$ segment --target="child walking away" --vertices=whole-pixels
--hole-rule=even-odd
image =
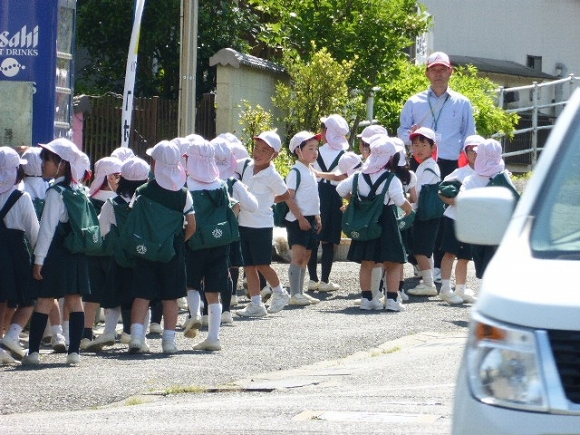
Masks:
[[[208,306],[208,333],[207,338],[193,347],[194,350],[211,351],[222,350],[219,336],[222,310],[220,294],[226,299],[225,303],[229,305],[231,292],[228,282],[228,260],[230,243],[239,236],[236,217],[230,209],[230,202],[225,183],[219,179],[219,172],[215,160],[215,150],[208,141],[192,141],[187,152],[187,186],[192,195],[196,214],[196,232],[188,242],[186,249],[188,299],[200,299],[200,290],[202,284]],[[195,316],[185,324],[185,333],[189,330]]]
[[[22,181],[24,191],[29,193],[33,203],[38,219],[40,219],[44,205],[47,190],[49,187],[49,182],[42,177],[42,162],[40,155],[42,148],[40,147],[30,147],[22,154],[22,158],[27,163],[23,165],[24,173],[24,177]]]
[[[16,151],[9,147],[0,147],[0,262],[2,269],[0,276],[0,313],[4,312],[8,306],[17,308],[9,322],[10,326],[6,334],[0,341],[0,362],[13,363],[12,357],[3,349],[8,350],[16,359],[20,360],[25,356],[26,352],[20,344],[20,334],[31,316],[34,306],[34,296],[32,291],[31,260],[31,253],[28,247],[36,245],[39,225],[30,195],[17,190],[17,185],[21,180],[23,172],[20,165],[27,162],[20,159]],[[0,338],[4,330],[4,317],[0,315]]]
[[[439,168],[432,156],[437,146],[435,132],[427,127],[420,127],[410,135],[414,158],[420,163],[416,170],[418,203],[413,204],[413,208],[417,213],[415,221],[411,229],[409,244],[410,252],[415,258],[423,281],[406,292],[410,295],[417,296],[434,296],[438,294],[434,281],[432,265],[430,259],[433,254],[441,215],[434,216],[424,220],[419,218],[422,212],[429,214],[431,210],[421,210],[421,192],[426,195],[429,189],[441,181]],[[437,196],[437,201],[441,202],[441,212],[444,206]]]
[[[485,141],[483,137],[476,135],[468,136],[464,143],[463,160],[467,163],[455,170],[444,179],[440,187],[439,195],[447,205],[443,219],[443,228],[441,250],[444,254],[441,263],[441,271],[442,283],[439,294],[439,298],[451,305],[476,302],[472,290],[466,288],[468,263],[472,258],[472,246],[466,243],[458,241],[455,235],[455,222],[456,216],[455,199],[464,180],[468,177],[476,173],[474,167],[477,156],[476,150],[478,145]],[[451,288],[451,275],[455,259],[457,260],[455,271],[455,292]]]
[[[227,184],[228,193],[232,199],[234,204],[232,208],[237,218],[241,209],[246,209],[254,213],[258,208],[258,203],[254,195],[251,194],[243,183],[239,181],[236,171],[237,165],[237,158],[233,151],[238,146],[231,137],[230,133],[220,135],[210,142],[214,147],[216,164],[220,174],[220,179]],[[230,297],[222,296],[222,315],[221,317],[222,325],[234,323],[230,310],[232,306],[237,304],[237,297],[236,292],[239,273],[239,267],[243,266],[243,261],[241,251],[240,240],[231,242],[229,250],[229,272],[228,283],[231,295]]]
[[[322,229],[318,238],[322,245],[321,272],[321,281],[318,280],[317,267],[317,255],[312,255],[308,264],[309,279],[308,290],[317,290],[323,292],[336,291],[340,289],[339,285],[330,281],[330,275],[334,258],[334,252],[335,246],[340,244],[341,237],[342,201],[336,191],[337,182],[323,179],[319,181],[319,192],[321,212],[321,221]],[[344,118],[336,113],[327,117],[321,118],[321,140],[326,143],[319,149],[319,155],[316,162],[313,166],[317,171],[326,172],[332,172],[337,166],[340,158],[349,146],[346,137],[349,132],[348,124]],[[313,252],[317,253],[317,247]]]
[[[138,188],[131,202],[132,210],[127,220],[122,237],[136,242],[134,254],[135,258],[133,280],[133,290],[135,297],[132,308],[131,340],[129,344],[129,353],[141,353],[145,340],[145,321],[151,300],[161,299],[163,307],[164,328],[162,338],[162,349],[164,354],[173,354],[178,351],[175,340],[175,332],[178,315],[177,299],[186,296],[185,243],[195,232],[195,219],[191,195],[185,186],[186,174],[181,162],[182,155],[177,145],[168,141],[162,141],[145,152],[153,159],[152,166],[155,179]],[[168,249],[161,252],[148,249],[159,244],[148,242],[158,240],[161,231],[167,242],[161,244]],[[186,221],[185,231],[183,227],[183,215]],[[138,236],[138,240],[131,240],[134,235]],[[124,242],[125,246],[131,247],[131,243]],[[139,222],[144,225],[137,226]]]
[[[318,303],[319,299],[313,297],[304,292],[303,288],[307,265],[313,250],[317,247],[317,234],[321,232],[320,211],[320,200],[318,196],[318,185],[313,171],[310,165],[315,162],[318,156],[318,144],[321,136],[307,131],[301,131],[292,137],[289,146],[290,152],[296,155],[297,161],[288,175],[286,181],[290,197],[287,201],[289,211],[285,217],[286,227],[288,234],[288,243],[291,249],[291,263],[288,270],[291,297],[289,301],[290,305],[303,306]]]
[[[22,364],[36,365],[40,363],[39,347],[54,298],[64,298],[64,303],[69,315],[69,342],[67,364],[77,366],[80,362],[80,345],[84,324],[84,316],[82,296],[90,293],[87,255],[83,252],[74,252],[68,241],[74,240],[75,232],[72,228],[72,220],[76,222],[90,218],[87,214],[92,207],[78,183],[79,174],[83,174],[86,169],[86,160],[75,144],[64,138],[58,138],[46,144],[39,144],[43,149],[41,153],[43,178],[54,179],[54,184],[47,191],[37,242],[34,251],[33,277],[37,284],[37,302],[30,322],[29,351]],[[85,209],[70,206],[71,202],[65,201],[65,196],[74,194],[77,199],[84,199]],[[97,235],[100,240],[100,231]]]
[[[237,171],[242,175],[241,180],[258,201],[258,209],[253,212],[247,209],[242,209],[238,217],[243,261],[251,301],[244,309],[236,311],[237,316],[248,317],[262,317],[269,313],[279,312],[284,308],[290,299],[290,295],[282,288],[278,275],[271,265],[272,259],[272,244],[274,221],[272,207],[273,203],[287,200],[290,196],[284,181],[275,168],[272,162],[277,156],[281,148],[281,139],[275,131],[265,131],[254,138],[253,160],[239,161]],[[273,293],[268,311],[262,301],[260,291],[260,283],[259,272],[264,276],[272,288]]]
[[[360,285],[362,296],[360,310],[380,310],[384,308],[389,311],[403,311],[404,307],[398,297],[400,270],[407,259],[398,227],[395,206],[400,207],[409,215],[412,211],[412,207],[406,199],[401,182],[395,175],[386,169],[391,158],[399,151],[391,139],[384,134],[374,135],[370,143],[370,155],[361,170],[340,183],[336,189],[341,198],[352,195],[351,202],[348,207],[357,207],[360,200],[373,201],[373,205],[364,211],[372,215],[378,207],[379,211],[377,220],[368,223],[378,228],[378,235],[369,236],[367,240],[352,240],[347,256],[348,260],[360,263]],[[378,262],[382,264],[387,276],[385,306],[378,295],[373,295],[371,285],[373,270]]]
[[[468,176],[461,187],[461,190],[466,190],[493,185],[492,181],[496,176],[504,177],[504,183],[510,184],[510,191],[515,192],[516,190],[505,168],[505,163],[502,157],[502,149],[501,144],[497,141],[492,139],[488,139],[478,145],[474,150],[477,155],[474,166],[475,174]],[[481,279],[486,268],[498,247],[491,245],[472,245],[472,250],[476,276],[477,278]]]
[[[112,257],[105,281],[101,303],[101,307],[106,309],[104,332],[89,344],[85,350],[95,352],[99,351],[105,346],[115,345],[116,329],[119,318],[123,318],[123,332],[130,335],[131,319],[131,309],[134,299],[132,290],[133,272],[133,263],[121,246],[120,241],[120,235],[123,231],[125,222],[129,212],[129,203],[137,188],[146,183],[149,175],[150,165],[142,159],[137,157],[133,157],[128,159],[122,164],[115,197],[106,201],[103,205],[99,217],[99,223],[107,252],[111,253]],[[140,351],[146,353],[149,349],[146,339]]]

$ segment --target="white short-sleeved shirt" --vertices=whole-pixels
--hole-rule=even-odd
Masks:
[[[468,176],[476,174],[475,170],[468,165],[460,168],[455,169],[454,171],[444,178],[444,181],[450,181],[455,180],[460,181],[462,184]],[[457,215],[456,209],[455,205],[448,205],[444,213],[444,216],[448,217],[454,220],[456,219]]]
[[[98,217],[99,221],[100,228],[101,234],[103,238],[109,233],[112,225],[117,225],[113,205],[110,201],[106,201],[103,205],[100,213]],[[120,197],[128,203],[130,202],[131,198],[126,196],[122,196]]]
[[[300,183],[297,188],[297,175],[295,170],[291,170],[286,177],[286,184],[288,188],[294,190],[295,194],[294,198],[303,216],[313,216],[320,215],[320,201],[318,191],[318,185],[314,174],[310,167],[305,165],[298,160],[292,169],[296,168],[300,173]],[[286,216],[286,220],[292,222],[296,220],[296,217],[290,210]]]
[[[490,177],[486,176],[482,176],[476,173],[464,178],[460,191],[471,189],[475,188],[486,187],[490,181]]]
[[[258,209],[252,213],[246,209],[242,209],[238,217],[239,225],[244,227],[255,228],[274,228],[274,221],[272,207],[275,197],[283,194],[287,192],[287,188],[282,177],[276,170],[273,164],[255,174],[254,173],[254,163],[251,159],[244,170],[245,160],[239,160],[236,172],[243,174],[241,181],[247,186],[249,191],[256,197],[258,204]]]
[[[39,224],[30,195],[26,192],[23,192],[22,196],[17,200],[7,213],[3,220],[4,223],[8,229],[24,231],[30,242],[31,246],[35,246],[37,239],[39,228]],[[3,208],[11,194],[16,190],[16,186],[15,186],[6,192],[0,194],[0,210]]]
[[[421,186],[425,184],[433,184],[437,183],[441,181],[440,176],[440,170],[437,164],[433,158],[428,158],[419,165],[416,170],[417,182],[416,188],[417,194],[419,197],[421,189]],[[418,203],[412,204],[414,210],[417,211]]]
[[[346,197],[353,192],[354,177],[358,173],[358,191],[361,197],[365,197],[370,193],[371,187],[366,182],[363,177],[363,174],[359,172],[355,172],[346,179],[340,182],[336,189],[338,193],[341,197]],[[405,195],[401,181],[396,175],[394,175],[387,190],[384,200],[384,205],[394,205],[401,207],[406,201]],[[385,171],[381,171],[374,174],[370,174],[371,181],[374,183]],[[381,192],[386,181],[385,179],[376,190],[377,195]]]

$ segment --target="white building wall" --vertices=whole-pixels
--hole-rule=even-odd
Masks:
[[[451,54],[472,56],[512,61],[526,65],[528,55],[541,56],[543,73],[557,75],[556,63],[564,63],[567,68],[566,75],[571,73],[580,76],[580,54],[578,50],[580,39],[580,1],[576,0],[420,0],[435,20],[430,45],[434,51],[443,51]]]

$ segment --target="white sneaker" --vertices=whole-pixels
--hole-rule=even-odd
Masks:
[[[222,312],[221,317],[221,324],[233,324],[233,318],[231,314],[231,312],[227,311],[226,312]]]
[[[221,344],[219,340],[211,341],[207,339],[203,341],[194,346],[193,345],[193,350],[210,351],[217,351],[221,350]]]
[[[420,283],[415,287],[411,289],[407,290],[407,294],[415,296],[435,296],[438,294],[436,286],[434,285],[430,287],[424,284],[425,283]]]
[[[265,303],[271,297],[273,292],[270,286],[268,284],[261,289],[260,294],[263,302]]]
[[[466,303],[472,304],[476,302],[477,298],[475,297],[474,292],[470,289],[465,289],[462,291],[456,291],[455,294],[459,297]]]
[[[288,305],[295,306],[306,306],[311,304],[312,303],[306,295],[298,293],[290,297],[288,304]]]
[[[189,317],[186,321],[184,325],[184,336],[187,338],[195,338],[198,334],[199,330],[202,325],[202,321],[201,316],[197,315],[195,316]]]
[[[2,348],[0,348],[0,365],[16,365],[20,363],[12,357],[9,352],[5,350]]]
[[[129,344],[131,340],[131,335],[123,331],[121,334],[120,338],[120,342],[123,344]]]
[[[242,317],[262,317],[267,315],[267,311],[264,304],[257,304],[250,302],[244,309],[235,311],[235,314]]]
[[[441,269],[439,268],[433,268],[433,275],[434,283],[438,283],[439,285],[442,281],[441,274]]]
[[[309,300],[310,304],[318,304],[320,301],[320,299],[318,299],[306,293],[303,293],[305,294],[301,294]]]
[[[273,293],[270,304],[267,311],[272,314],[280,311],[289,303],[290,296],[285,290],[281,293],[275,292]]]
[[[15,356],[19,359],[23,359],[27,352],[20,344],[19,340],[15,340],[9,336],[4,336],[4,338],[0,341],[0,345],[11,352]]]
[[[450,305],[456,305],[461,304],[463,303],[463,299],[459,296],[453,292],[449,290],[445,290],[447,291],[441,291],[439,294],[439,298],[444,301],[448,303]]]
[[[361,299],[361,303],[359,308],[362,310],[372,311],[373,310],[381,310],[383,309],[383,305],[379,298],[374,298],[370,300],[363,298]]]
[[[142,347],[144,342],[144,340],[142,336],[135,336],[131,335],[131,339],[129,345],[129,353],[132,354],[140,353]]]
[[[149,353],[150,351],[150,347],[149,347],[147,339],[144,339],[141,347],[136,353],[142,354],[145,353]]]
[[[153,322],[155,323],[150,323],[149,328],[149,333],[152,334],[162,334],[163,330],[160,324]]]
[[[162,339],[162,350],[164,354],[174,354],[178,352],[178,349],[175,340],[166,340]]]
[[[55,353],[64,353],[67,351],[66,340],[63,334],[56,334],[52,337],[51,341],[51,345]]]
[[[309,280],[308,286],[308,290],[312,291],[317,290],[318,290],[320,285],[320,281],[316,282],[318,281]]]
[[[34,352],[31,354],[29,354],[24,357],[22,361],[22,365],[39,365],[40,363],[40,356],[38,352]]]
[[[74,352],[67,355],[66,364],[70,366],[76,366],[80,365],[80,357],[79,353]]]
[[[202,315],[201,318],[201,322],[202,326],[208,326],[208,324],[209,320],[208,315]]]
[[[80,343],[80,350],[87,350],[87,349],[92,342],[93,341],[87,338],[83,338]]]
[[[399,301],[399,299],[395,300],[387,298],[385,309],[385,310],[395,312],[400,312],[405,310],[405,308],[401,301]]]
[[[318,291],[323,292],[331,292],[336,291],[340,289],[340,285],[337,284],[330,281],[327,283],[321,281],[319,287],[318,286]]]
[[[402,290],[398,292],[398,298],[404,302],[410,301],[409,300],[409,296],[404,292],[406,291]]]
[[[112,334],[102,334],[91,342],[86,348],[86,351],[93,352],[97,352],[101,350],[105,346],[111,346],[115,344],[115,336]]]

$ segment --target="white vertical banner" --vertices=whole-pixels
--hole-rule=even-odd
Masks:
[[[127,60],[123,98],[122,116],[121,137],[121,147],[128,147],[131,135],[132,117],[135,79],[137,66],[138,50],[138,46],[140,33],[141,21],[145,0],[136,0],[135,5],[135,13]]]

